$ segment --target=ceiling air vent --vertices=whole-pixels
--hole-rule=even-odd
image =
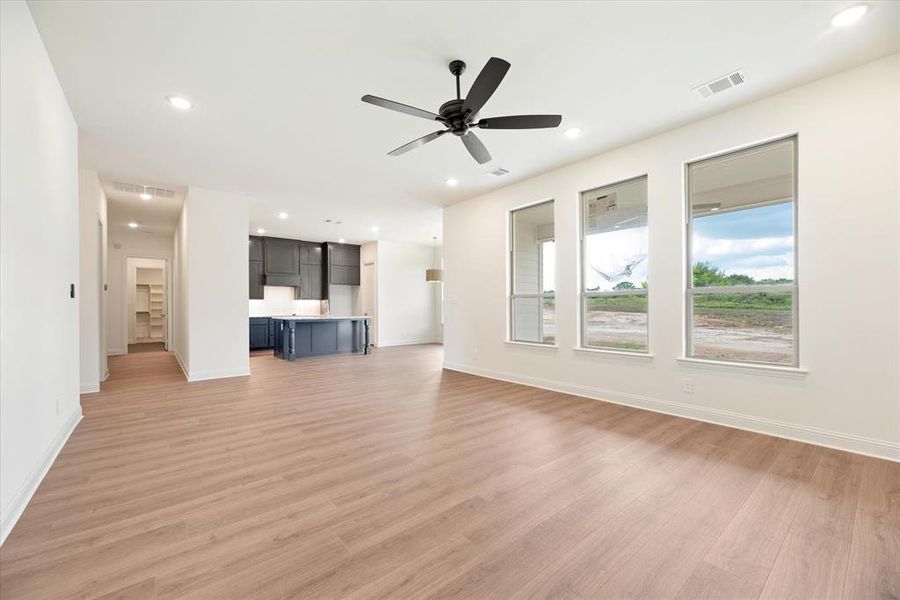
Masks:
[[[712,95],[720,93],[735,86],[743,84],[745,80],[745,76],[743,70],[738,70],[729,74],[722,76],[695,88],[694,91],[702,98],[706,98]]]
[[[495,170],[488,173],[488,174],[496,177],[500,177],[505,175],[509,173],[509,171],[503,168],[499,168]]]
[[[114,181],[112,185],[116,191],[138,194],[146,192],[157,198],[174,198],[175,194],[173,190],[151,186],[147,186],[123,182],[118,181]]]

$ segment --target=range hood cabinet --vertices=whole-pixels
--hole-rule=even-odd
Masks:
[[[282,286],[300,288],[301,286],[301,277],[297,275],[275,274],[269,273],[265,273],[264,278],[264,285],[269,286]]]

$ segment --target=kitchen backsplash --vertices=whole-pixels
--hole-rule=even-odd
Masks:
[[[297,315],[318,315],[322,313],[322,302],[318,300],[294,300],[294,289],[289,287],[264,286],[264,300],[249,300],[249,316],[253,317]]]

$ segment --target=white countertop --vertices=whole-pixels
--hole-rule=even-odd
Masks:
[[[317,321],[340,320],[359,320],[370,319],[371,317],[366,315],[356,316],[343,316],[321,315],[275,315],[268,318],[297,321]]]

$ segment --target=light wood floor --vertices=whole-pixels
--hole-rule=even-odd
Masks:
[[[100,394],[83,397],[85,415],[0,553],[0,589],[3,600],[22,598],[501,598],[900,598],[900,464],[442,370],[440,346],[378,350],[373,356],[326,357],[286,363],[258,353],[251,358],[253,377],[186,384],[171,354],[153,353],[111,358],[111,378]]]
[[[165,351],[165,346],[164,342],[147,342],[143,343],[128,344],[128,354],[146,352],[158,352]]]

